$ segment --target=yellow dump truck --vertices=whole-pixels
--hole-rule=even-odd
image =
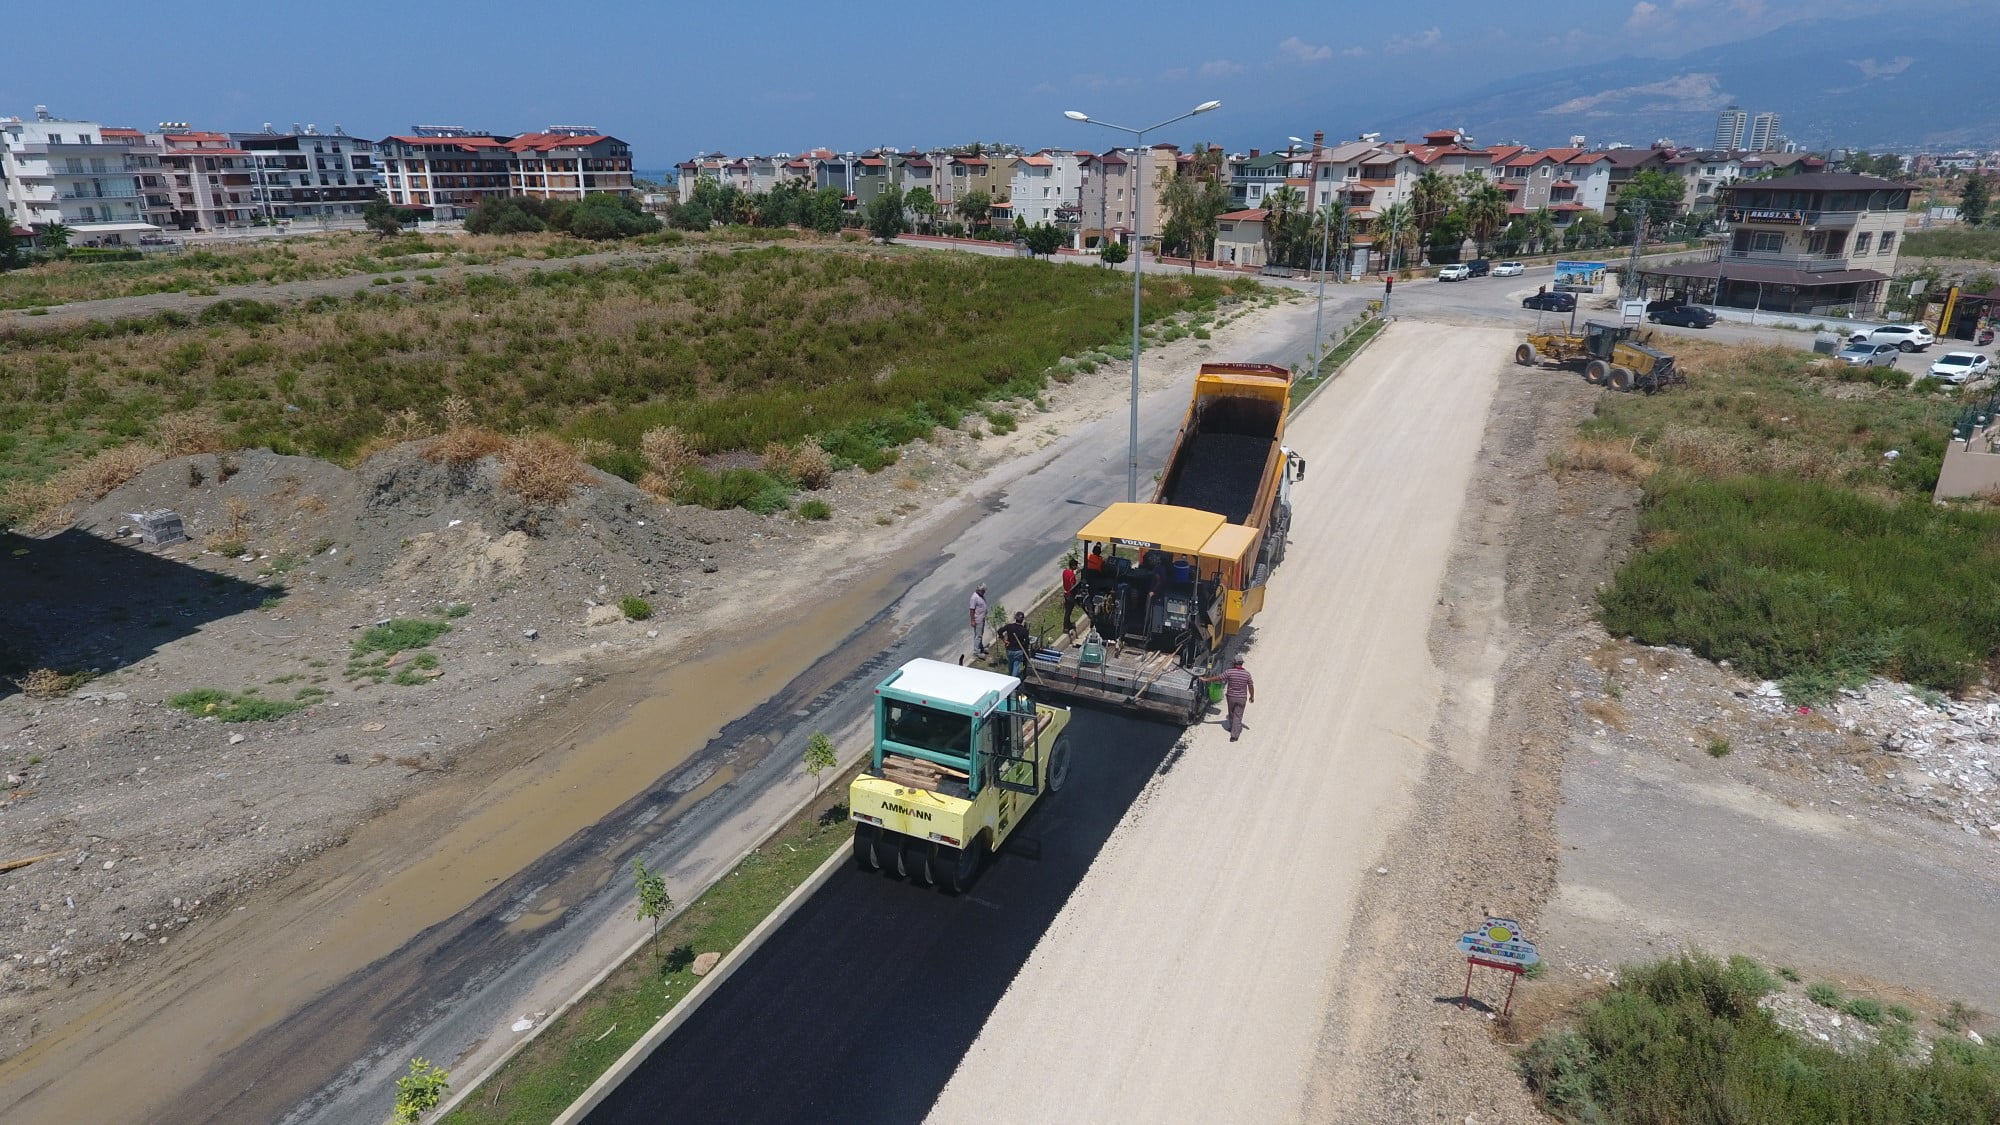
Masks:
[[[986,670],[916,658],[889,675],[876,688],[873,749],[869,767],[850,785],[849,814],[856,823],[852,849],[858,865],[957,892],[968,890],[987,858],[1003,845],[1038,799],[1061,789],[1069,771],[1068,708],[1031,700],[1019,679]]]
[[[1114,503],[1077,532],[1085,564],[1076,602],[1088,625],[1074,646],[1034,653],[1026,680],[1036,691],[1181,722],[1194,722],[1209,704],[1209,691],[1201,678],[1215,670],[1230,642],[1262,607],[1269,572],[1282,560],[1290,524],[1293,468],[1303,466],[1283,443],[1292,379],[1283,367],[1258,364],[1206,364],[1199,371],[1189,409],[1152,503]]]

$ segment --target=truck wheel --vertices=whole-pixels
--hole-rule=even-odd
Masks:
[[[1047,766],[1045,782],[1047,790],[1051,793],[1059,792],[1066,782],[1070,764],[1069,745],[1066,734],[1057,738],[1051,748]]]
[[[1597,386],[1604,385],[1608,380],[1611,368],[1607,362],[1601,359],[1591,359],[1584,368],[1583,377],[1586,383]]]
[[[1623,366],[1613,366],[1609,374],[1608,385],[1613,389],[1620,391],[1629,391],[1633,389],[1634,379],[1634,374],[1630,369]]]
[[[901,852],[901,863],[904,876],[915,885],[928,887],[936,883],[937,847],[933,842],[912,837],[907,839]]]
[[[965,894],[970,890],[985,862],[987,855],[986,837],[981,835],[964,848],[957,851],[949,879],[940,885],[951,894]]]
[[[1515,351],[1515,360],[1517,364],[1525,366],[1535,366],[1539,361],[1539,355],[1532,344],[1524,342],[1518,345]]]
[[[883,864],[878,853],[881,831],[877,826],[857,823],[853,841],[853,854],[858,866],[865,871],[873,872],[879,870]]]

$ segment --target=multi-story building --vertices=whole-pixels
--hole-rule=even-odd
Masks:
[[[1757,152],[1777,152],[1783,147],[1783,138],[1779,132],[1780,114],[1773,112],[1759,112],[1752,120],[1746,146],[1749,150]]]
[[[1711,149],[1722,151],[1742,150],[1746,142],[1749,119],[1748,113],[1737,106],[1731,105],[1718,112]]]
[[[99,123],[57,118],[38,105],[34,121],[0,117],[0,217],[23,229],[60,225],[69,229],[71,245],[122,244],[159,230],[148,218],[147,182],[150,177],[155,194],[163,190],[160,169],[142,145],[134,146],[131,130],[113,130],[110,137]]]
[[[389,201],[400,206],[428,208],[436,218],[460,217],[484,198],[508,195],[577,200],[589,194],[629,195],[634,192],[630,148],[625,142],[585,126],[552,126],[542,132],[510,136],[477,132],[454,126],[417,126],[411,134],[387,137],[375,146],[382,188]],[[682,199],[690,197],[695,178],[722,179],[726,160],[719,155],[679,166]]]
[[[524,133],[504,140],[502,145],[511,155],[508,194],[552,199],[580,200],[590,194],[631,195],[634,191],[630,145],[588,126],[551,126],[539,133]]]
[[[106,127],[101,130],[105,143],[125,146],[125,167],[136,174],[141,194],[139,199],[140,209],[145,222],[161,228],[172,227],[174,203],[161,154],[163,146],[158,139],[133,128]]]
[[[1142,149],[1124,149],[1080,158],[1079,225],[1078,240],[1085,246],[1100,246],[1109,241],[1132,243],[1135,236],[1146,241],[1157,238],[1163,222],[1161,195],[1178,171],[1179,148],[1168,143]]]
[[[1730,241],[1716,260],[1655,267],[1641,270],[1642,284],[1683,293],[1704,303],[1813,315],[1830,315],[1841,308],[1864,318],[1880,312],[1887,281],[1894,276],[1912,188],[1882,178],[1848,173],[1803,172],[1767,179],[1745,180],[1719,189],[1719,210],[1730,228]]]
[[[1082,162],[1078,152],[1058,149],[1045,149],[1040,152],[1019,157],[1012,162],[1013,174],[1009,190],[1016,225],[1060,225],[1072,230],[1080,229]]]
[[[396,206],[427,209],[437,218],[461,217],[484,199],[510,195],[515,154],[505,147],[505,138],[453,126],[417,126],[408,135],[392,135],[376,143],[375,150],[383,193]]]
[[[337,125],[333,134],[321,134],[313,125],[278,134],[268,124],[261,133],[229,133],[230,140],[247,153],[253,180],[252,198],[259,217],[269,221],[311,219],[350,222],[358,220],[364,207],[376,197],[374,146],[370,140],[348,136]]]
[[[249,151],[238,146],[227,133],[190,130],[185,123],[163,123],[158,138],[159,156],[172,205],[171,222],[179,230],[206,231],[251,224],[263,216],[263,205],[256,194],[256,170]]]

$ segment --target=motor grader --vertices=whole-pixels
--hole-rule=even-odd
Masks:
[[[1515,361],[1524,366],[1535,366],[1546,360],[1560,366],[1580,368],[1585,382],[1622,391],[1637,390],[1650,395],[1673,385],[1686,383],[1685,375],[1678,369],[1674,358],[1650,346],[1651,334],[1636,338],[1634,328],[1587,321],[1581,333],[1559,332],[1533,332],[1515,350]]]

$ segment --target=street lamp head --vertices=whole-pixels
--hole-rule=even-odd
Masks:
[[[1288,140],[1294,144],[1306,144],[1305,140],[1303,138],[1293,135],[1295,136],[1288,136]]]
[[[1066,110],[1063,115],[1070,120],[1082,122],[1087,122],[1089,119],[1088,115],[1079,111],[1071,110]]]
[[[1206,113],[1217,108],[1222,104],[1219,100],[1211,100],[1200,104],[1192,112],[1196,114]]]

